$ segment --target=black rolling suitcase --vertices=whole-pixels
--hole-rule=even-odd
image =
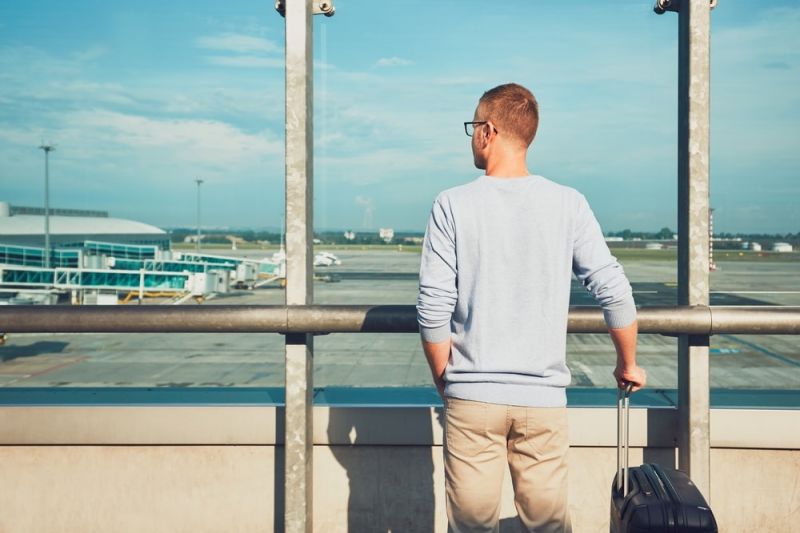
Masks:
[[[618,394],[618,407],[617,472],[613,480],[611,493],[610,528],[611,533],[656,533],[710,532],[717,533],[718,529],[712,512],[701,493],[684,472],[660,467],[656,464],[644,464],[639,467],[628,468],[629,420],[629,389]]]

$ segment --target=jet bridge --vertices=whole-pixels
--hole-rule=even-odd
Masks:
[[[180,272],[203,273],[213,270],[235,270],[236,266],[228,263],[220,264],[201,262],[170,261],[164,260],[140,260],[109,258],[108,267],[115,270],[142,270],[160,272]]]
[[[45,252],[44,248],[0,244],[0,264],[15,265],[35,267],[43,267],[45,263]],[[82,265],[82,258],[83,254],[81,250],[73,249],[58,249],[50,251],[50,264],[56,267],[67,267],[76,268]]]
[[[1,265],[0,270],[0,285],[8,287],[33,288],[46,288],[53,287],[57,289],[70,290],[96,289],[117,291],[150,290],[183,292],[188,290],[191,273],[177,272],[158,272],[99,269],[65,268],[48,269],[32,267]]]
[[[95,301],[84,297],[90,293],[137,293],[142,297],[148,294],[185,293],[196,296],[229,291],[231,286],[242,288],[255,288],[284,278],[283,262],[191,253],[177,254],[165,253],[156,246],[123,244],[97,241],[85,241],[69,247],[49,251],[51,268],[45,268],[45,249],[41,248],[0,244],[0,292],[25,292],[46,290],[57,293],[71,291],[73,303]]]
[[[132,259],[142,260],[149,259],[156,259],[159,254],[159,250],[158,246],[152,245],[139,245],[115,243],[96,241],[84,241],[81,246],[85,253],[89,255],[105,255],[110,257]]]

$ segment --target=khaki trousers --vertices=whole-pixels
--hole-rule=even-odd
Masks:
[[[444,454],[446,485],[446,499],[450,533],[498,532],[502,482],[507,463],[510,470],[514,490],[516,507],[523,531],[570,533],[571,529],[568,507],[567,459],[568,445],[567,408],[534,408],[491,404],[447,397]]]

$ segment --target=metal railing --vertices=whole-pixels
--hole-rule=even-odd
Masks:
[[[294,334],[359,333],[414,333],[418,331],[415,306],[409,305],[302,305],[288,306],[254,305],[244,306],[221,305],[190,307],[143,306],[129,307],[105,306],[79,307],[47,306],[7,306],[0,308],[0,331],[8,332],[117,333],[271,333]],[[641,333],[671,335],[758,334],[781,335],[800,335],[800,307],[766,306],[674,306],[670,307],[646,307],[638,310],[639,329]],[[572,307],[569,312],[568,333],[605,333],[607,329],[600,308]]]

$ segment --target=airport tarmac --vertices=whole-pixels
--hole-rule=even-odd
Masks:
[[[276,334],[11,334],[6,344],[0,348],[0,387],[279,387],[283,385],[283,336]],[[314,387],[383,387],[426,386],[430,384],[428,369],[416,334],[334,334],[315,337]],[[314,283],[315,304],[415,304],[417,294],[419,254],[390,248],[386,250],[336,251],[343,265],[317,269],[317,273],[328,280]],[[793,336],[722,335],[711,338],[711,387],[800,389],[800,346]],[[794,262],[721,261],[711,276],[713,305],[800,305],[800,264]],[[607,335],[568,335],[568,360],[574,387],[613,387],[614,352]],[[632,283],[637,305],[674,305],[676,296],[676,268],[673,261],[639,259],[622,263]],[[647,369],[651,388],[675,388],[677,384],[677,339],[656,335],[641,335],[639,347],[640,364]],[[284,291],[275,285],[249,291],[236,291],[208,300],[201,305],[230,304],[283,304]],[[594,305],[591,299],[576,282],[572,292],[572,305]],[[265,256],[265,251],[213,251],[222,255]]]

